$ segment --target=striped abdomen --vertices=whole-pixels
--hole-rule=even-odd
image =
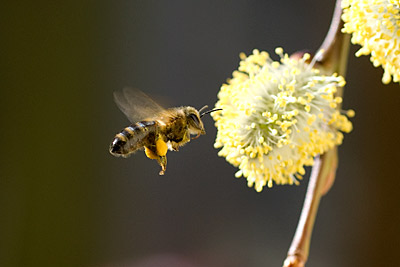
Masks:
[[[131,125],[127,127],[117,134],[113,140],[110,146],[110,153],[116,156],[121,156],[126,157],[130,154],[143,147],[149,137],[150,138],[156,134],[156,128],[157,126],[155,121],[142,121]]]

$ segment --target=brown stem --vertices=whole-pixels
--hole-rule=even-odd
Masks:
[[[295,234],[291,245],[289,249],[287,258],[284,262],[284,267],[304,267],[308,258],[310,243],[313,227],[317,212],[320,200],[323,194],[325,183],[326,185],[326,178],[332,175],[332,166],[336,159],[336,150],[334,149],[327,152],[321,156],[317,156],[315,159],[311,174],[303,207]]]
[[[315,160],[307,190],[303,207],[295,234],[288,252],[288,255],[284,262],[284,267],[304,267],[308,258],[310,243],[313,227],[321,197],[328,191],[334,182],[337,163],[337,147],[327,152],[323,155],[315,158]],[[341,6],[341,1],[337,0],[330,28],[324,41],[319,50],[323,51],[316,54],[316,62],[320,68],[327,72],[331,73],[336,72],[341,75],[344,76],[346,70],[349,45],[349,36],[341,33],[341,29],[343,25],[341,18],[342,11]],[[337,96],[342,96],[343,90],[338,88]]]
[[[347,58],[349,46],[349,41],[350,35],[340,33],[343,26],[343,22],[341,19],[342,10],[341,7],[341,0],[337,0],[333,16],[329,30],[323,42],[318,51],[322,50],[324,52],[318,54],[316,60],[317,63],[322,66],[325,71],[330,72],[337,72],[341,75],[345,74],[347,63]]]
[[[291,246],[288,252],[288,256],[284,263],[284,267],[295,266],[304,266],[306,261],[308,257],[311,232],[314,224],[315,216],[310,216],[308,215],[316,213],[319,203],[321,195],[318,192],[319,179],[318,178],[322,163],[320,158],[318,156],[315,160],[310,179],[304,203],[302,212],[300,217],[295,235]]]

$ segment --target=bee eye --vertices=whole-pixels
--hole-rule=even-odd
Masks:
[[[190,114],[189,116],[194,122],[198,127],[200,124],[199,118],[194,114]]]

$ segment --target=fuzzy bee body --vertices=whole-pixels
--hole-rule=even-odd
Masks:
[[[115,93],[114,97],[117,104],[121,110],[133,123],[125,128],[115,136],[110,145],[110,153],[115,156],[129,157],[133,153],[143,148],[147,157],[152,159],[156,159],[162,169],[159,174],[163,175],[166,169],[167,160],[166,155],[168,149],[178,151],[181,146],[191,141],[191,135],[199,136],[205,134],[204,126],[199,111],[193,107],[188,106],[165,109],[162,108],[141,91],[129,89],[124,89],[122,93]],[[134,121],[138,118],[142,118],[137,122]],[[209,113],[213,111],[209,111],[203,114]]]
[[[121,156],[126,158],[139,149],[143,148],[145,143],[149,143],[149,142],[156,137],[152,134],[156,131],[156,121],[142,121],[131,125],[125,128],[119,133],[115,137],[112,142],[110,148],[110,153],[115,156]]]

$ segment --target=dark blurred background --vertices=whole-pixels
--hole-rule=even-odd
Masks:
[[[140,152],[128,159],[114,158],[108,152],[109,143],[115,134],[129,123],[113,102],[112,92],[127,86],[136,87],[164,101],[168,106],[189,105],[200,107],[206,104],[213,106],[220,86],[238,66],[240,52],[250,53],[255,48],[273,53],[275,47],[281,46],[289,53],[304,49],[315,51],[322,42],[329,27],[335,1],[183,1],[150,1],[92,1],[57,3],[49,1],[6,1],[0,4],[1,45],[0,104],[2,150],[0,164],[0,266],[153,266],[229,266],[236,267],[281,266],[295,230],[308,181],[308,174],[300,186],[275,186],[260,193],[247,187],[245,179],[234,179],[235,168],[219,157],[213,146],[216,130],[210,117],[204,118],[207,134],[183,147],[179,153],[169,152],[166,176],[158,176],[159,166]],[[399,118],[400,84],[381,85],[382,70],[374,68],[367,57],[355,58],[356,46],[351,47],[343,107],[356,109],[353,133],[345,135],[344,144],[339,148],[340,162],[335,185],[321,203],[312,240],[308,266],[397,266],[400,244],[399,187]]]

